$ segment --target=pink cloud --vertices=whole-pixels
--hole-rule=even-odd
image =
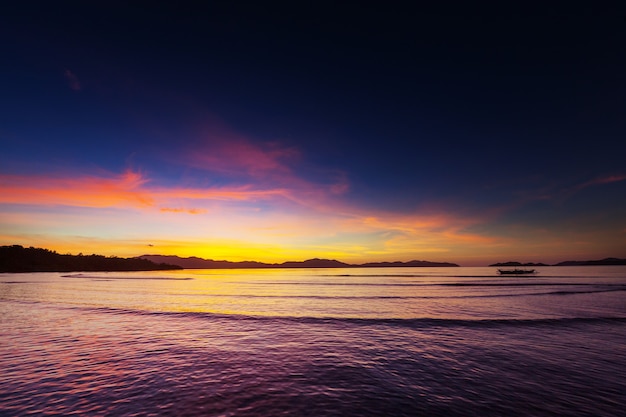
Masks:
[[[259,179],[284,175],[294,175],[288,164],[289,161],[294,161],[300,156],[298,151],[292,148],[281,148],[277,146],[254,144],[239,138],[232,138],[226,141],[213,141],[203,149],[193,151],[189,156],[189,161],[197,167],[207,170],[235,176],[253,176]]]
[[[310,164],[301,150],[293,146],[283,144],[278,141],[260,141],[237,132],[216,116],[192,103],[177,99],[175,103],[185,109],[189,114],[188,128],[177,134],[185,136],[183,141],[152,123],[145,125],[149,132],[164,141],[183,144],[163,151],[160,157],[168,163],[184,167],[188,175],[188,184],[197,185],[199,180],[204,184],[216,184],[243,187],[250,190],[279,190],[282,195],[298,204],[314,204],[349,192],[350,184],[347,174],[338,169],[329,169]]]
[[[587,188],[620,182],[626,180],[626,175],[620,175],[610,175],[601,177],[597,177],[587,181],[563,189],[558,192],[552,192],[553,196],[562,201],[567,199]]]
[[[216,203],[250,203],[251,210],[260,201],[271,202],[273,208],[284,216],[293,209],[294,216],[306,216],[311,219],[317,219],[338,231],[350,231],[359,233],[384,232],[414,236],[435,231],[446,234],[450,237],[469,238],[462,232],[464,228],[481,219],[463,219],[443,214],[442,210],[435,214],[419,213],[402,215],[379,211],[375,212],[364,210],[336,197],[326,190],[315,189],[311,184],[308,189],[299,190],[283,188],[254,189],[250,186],[202,188],[184,187],[166,187],[155,185],[142,174],[132,171],[127,171],[122,174],[104,177],[91,176],[63,177],[0,175],[0,204],[20,204],[42,206],[68,206],[94,208],[136,208],[174,214],[206,214],[214,208]]]
[[[254,142],[225,128],[209,127],[200,136],[204,139],[187,150],[175,161],[179,164],[204,171],[209,175],[217,175],[221,181],[226,181],[256,190],[271,190],[300,205],[318,207],[322,210],[324,206],[331,205],[336,196],[344,194],[349,190],[350,184],[346,174],[340,170],[326,169],[307,165],[308,173],[307,179],[301,173],[301,167],[306,164],[302,153],[296,148],[281,145],[275,142]]]

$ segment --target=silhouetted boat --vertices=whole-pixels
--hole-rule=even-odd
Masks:
[[[504,270],[498,269],[499,274],[510,275],[515,275],[532,274],[536,273],[535,269],[516,269],[518,268],[511,270]]]

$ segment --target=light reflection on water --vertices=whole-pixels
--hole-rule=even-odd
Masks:
[[[410,268],[226,270],[192,270],[157,272],[60,274],[56,273],[4,275],[0,293],[1,299],[37,301],[66,305],[115,308],[143,311],[170,312],[202,312],[264,316],[383,318],[457,318],[472,319],[577,317],[586,315],[585,308],[593,316],[599,314],[614,315],[623,312],[615,309],[615,299],[623,297],[625,268],[596,268],[597,276],[589,278],[589,268],[543,268],[542,275],[529,277],[502,277],[495,275],[493,268]],[[564,295],[576,296],[580,303],[561,302]]]
[[[424,268],[323,270],[187,271],[132,273],[37,274],[0,274],[0,415],[133,415],[290,416],[537,415],[619,415],[623,410],[623,394],[626,390],[626,268],[542,268],[540,276],[504,278],[495,275],[494,268]]]

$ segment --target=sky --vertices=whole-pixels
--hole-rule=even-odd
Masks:
[[[515,8],[509,3],[481,10],[473,6],[421,8],[405,2],[288,2],[167,2],[20,2],[3,8],[0,24],[0,146],[0,244],[42,247],[62,252],[126,257],[153,254],[274,262],[325,257],[351,263],[420,260],[455,262],[465,267],[508,261],[556,263],[560,261],[626,257],[626,10],[567,2],[567,7]]]

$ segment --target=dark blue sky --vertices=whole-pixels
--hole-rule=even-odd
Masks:
[[[534,10],[504,6],[480,10],[475,8],[423,9],[403,3],[278,5],[261,3],[209,2],[205,5],[104,2],[37,2],[6,7],[0,20],[2,39],[2,94],[0,100],[0,174],[26,176],[112,176],[139,171],[152,185],[198,187],[225,186],[289,190],[292,200],[305,205],[308,197],[292,197],[299,189],[333,187],[331,207],[345,207],[346,216],[419,218],[438,215],[460,219],[453,233],[490,238],[490,252],[505,246],[512,255],[517,244],[527,256],[538,257],[545,249],[532,249],[527,234],[545,233],[552,239],[567,232],[569,241],[587,242],[579,250],[553,242],[553,256],[624,255],[626,248],[626,21],[624,8],[599,10],[567,2],[568,6]],[[417,236],[397,225],[389,228],[409,241]],[[5,232],[6,240],[34,232]],[[427,231],[445,234],[446,226]],[[455,261],[450,248],[445,260]],[[582,235],[569,235],[578,227]],[[267,157],[261,168],[254,164]]]

